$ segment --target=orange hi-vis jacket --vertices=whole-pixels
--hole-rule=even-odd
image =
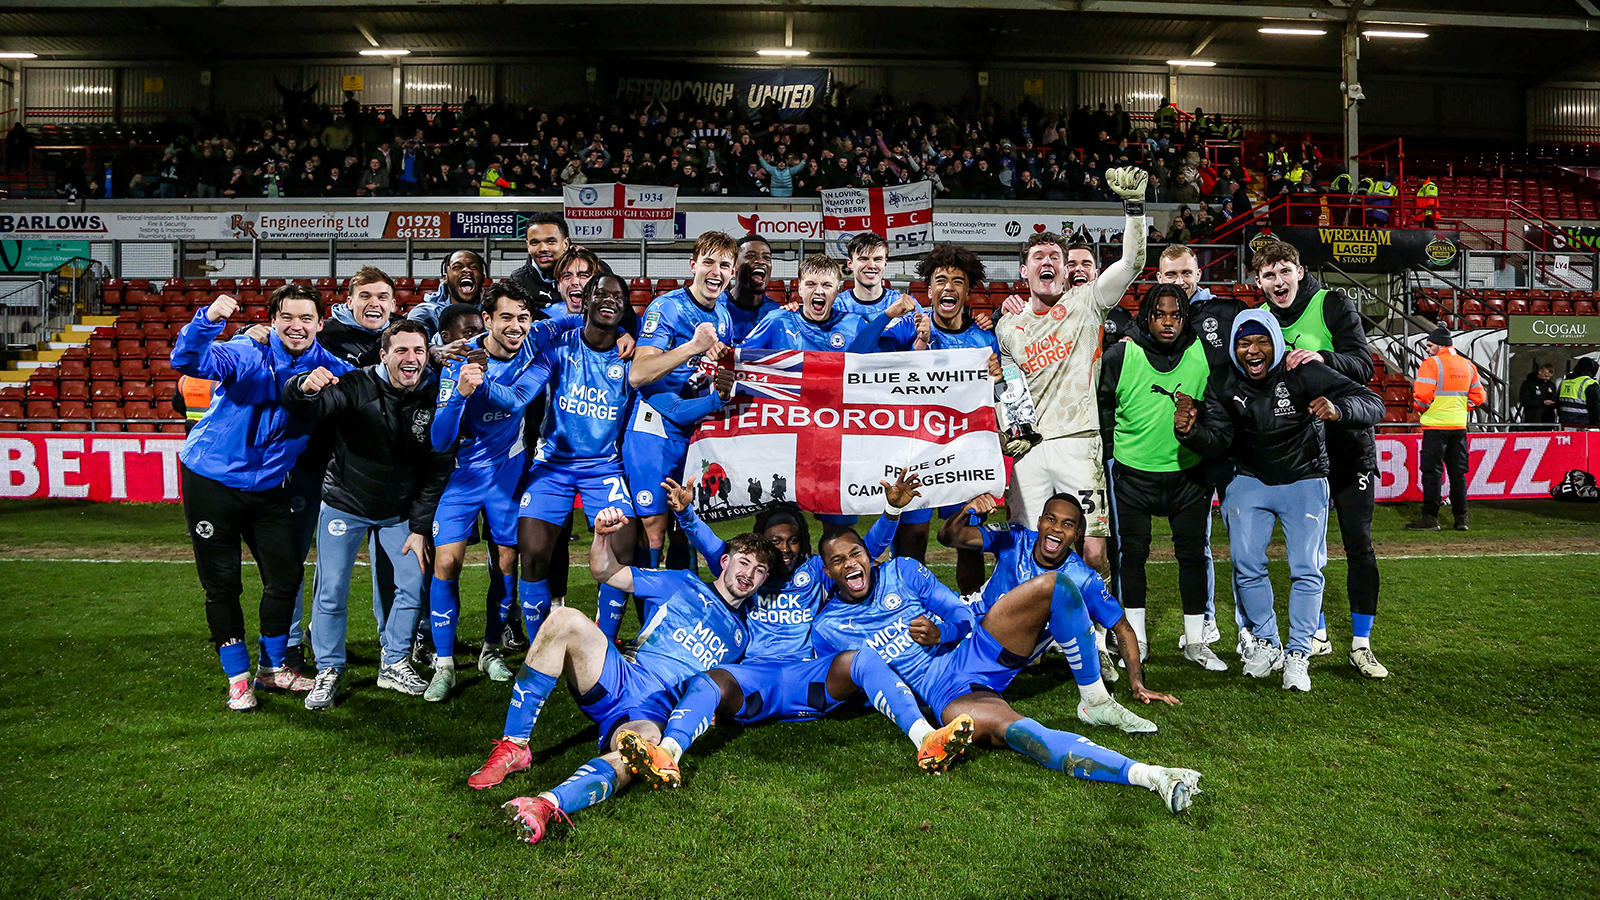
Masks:
[[[1465,430],[1469,410],[1484,404],[1487,399],[1487,392],[1481,383],[1477,369],[1471,361],[1457,353],[1452,346],[1441,349],[1419,366],[1413,389],[1415,407],[1422,412],[1420,423],[1424,429]]]

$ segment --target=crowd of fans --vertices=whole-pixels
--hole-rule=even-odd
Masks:
[[[1247,208],[1250,178],[1236,150],[1223,165],[1207,160],[1205,141],[1242,141],[1243,128],[1198,109],[1187,115],[1164,99],[1154,114],[1134,118],[1121,104],[1048,111],[1028,101],[1008,110],[992,103],[943,107],[898,104],[882,93],[859,105],[842,89],[800,120],[786,121],[773,114],[749,119],[731,110],[655,104],[633,109],[590,107],[549,111],[467,100],[459,109],[447,107],[431,113],[414,106],[400,116],[364,108],[351,93],[338,109],[313,104],[308,93],[282,88],[283,113],[259,120],[217,116],[163,124],[118,152],[97,150],[92,160],[68,158],[58,176],[58,193],[67,198],[194,198],[555,195],[567,184],[620,182],[677,186],[681,196],[816,196],[822,189],[933,181],[939,198],[1111,201],[1103,172],[1118,165],[1137,164],[1151,172],[1147,201],[1190,204],[1183,228],[1191,240]],[[9,139],[12,162],[26,158],[32,137],[19,124]]]

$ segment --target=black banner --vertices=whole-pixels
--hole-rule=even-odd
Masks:
[[[825,104],[830,90],[831,72],[824,68],[767,68],[662,63],[627,66],[615,70],[612,96],[623,103],[643,105],[655,101],[671,104],[694,103],[717,108],[732,108],[752,119],[756,119],[763,107],[773,103],[782,119],[799,119],[815,107]]]
[[[1263,233],[1251,241],[1252,253],[1264,242],[1276,239],[1289,243],[1299,251],[1303,265],[1312,268],[1330,264],[1351,272],[1396,272],[1414,268],[1437,269],[1456,264],[1459,254],[1459,232],[1417,229],[1275,226],[1270,234]]]

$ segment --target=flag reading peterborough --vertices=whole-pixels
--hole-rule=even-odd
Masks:
[[[961,503],[983,492],[998,494],[1004,490],[1004,472],[996,426],[987,350],[963,350],[867,354],[789,351],[736,355],[736,400],[701,424],[690,445],[684,474],[696,487],[696,505],[702,516],[714,521],[745,516],[773,503],[790,501],[813,513],[872,514],[884,509],[883,481],[893,482],[900,469],[908,468],[922,480],[913,509]]]

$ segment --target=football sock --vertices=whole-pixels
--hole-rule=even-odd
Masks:
[[[1325,614],[1319,613],[1318,625],[1315,634],[1315,638],[1319,640],[1327,640],[1327,630]]]
[[[486,604],[485,643],[499,645],[503,638],[505,610],[516,597],[516,577],[512,575],[500,575],[491,573],[490,588],[486,595]]]
[[[283,666],[287,649],[288,636],[285,634],[273,637],[269,637],[264,635],[260,637],[260,662],[263,667],[270,668],[277,668]]]
[[[1352,632],[1354,638],[1363,640],[1365,646],[1369,641],[1375,620],[1375,615],[1352,613]]]
[[[433,577],[430,581],[428,596],[431,632],[436,656],[440,658],[453,657],[459,607],[459,580],[448,581]]]
[[[604,758],[594,758],[583,765],[568,779],[551,791],[539,795],[548,799],[564,812],[570,814],[604,801],[616,790],[618,774]]]
[[[675,739],[668,737],[662,740],[658,746],[663,750],[668,753],[674,762],[679,762],[685,750]]]
[[[1061,647],[1067,658],[1076,682],[1081,688],[1101,681],[1100,658],[1090,634],[1092,630],[1088,613],[1081,595],[1074,584],[1063,574],[1058,574],[1052,596],[1049,629],[1051,636]]]
[[[721,689],[710,676],[702,674],[692,679],[669,718],[661,746],[666,747],[669,740],[677,751],[669,750],[675,761],[712,724],[716,710],[722,699]]]
[[[250,660],[247,644],[243,641],[235,640],[218,647],[217,650],[223,671],[231,680],[247,677],[250,665]]]
[[[506,715],[504,736],[522,743],[526,743],[546,701],[556,685],[559,676],[540,672],[524,664],[519,669]]]
[[[608,639],[615,639],[619,631],[623,615],[627,607],[627,594],[609,585],[601,585],[598,590],[597,607],[597,625]]]
[[[855,653],[851,663],[851,680],[864,691],[869,701],[879,712],[888,717],[920,747],[921,741],[931,729],[923,718],[915,695],[894,670],[875,652],[863,650]]]
[[[660,568],[662,557],[662,549],[658,547],[647,547],[645,554],[648,568]]]
[[[1138,641],[1147,644],[1146,625],[1146,608],[1124,608],[1124,614]]]
[[[548,582],[543,580],[537,581],[525,581],[519,581],[519,593],[522,609],[523,626],[528,640],[532,641],[550,611],[552,605]]]
[[[1192,645],[1204,643],[1204,630],[1205,616],[1201,614],[1190,615],[1184,614],[1184,631],[1187,644]]]
[[[1102,747],[1076,734],[1049,729],[1031,718],[1024,718],[1008,726],[1005,737],[1008,746],[1049,768],[1066,772],[1077,778],[1123,784],[1130,784],[1129,770],[1135,762],[1121,754]]]

